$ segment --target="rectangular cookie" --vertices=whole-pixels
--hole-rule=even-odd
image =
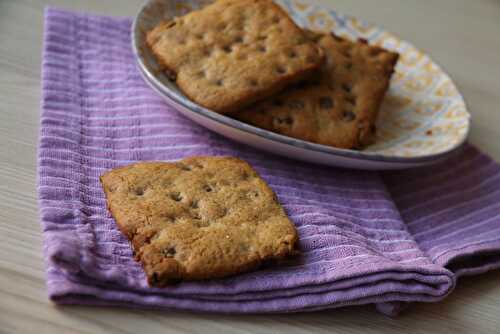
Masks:
[[[375,137],[375,121],[398,59],[398,54],[378,47],[369,45],[365,39],[354,42],[341,38],[331,33],[308,32],[308,34],[324,51],[326,60],[321,69],[312,78],[287,89],[278,95],[260,102],[231,116],[245,122],[284,135],[312,142],[346,149],[361,148],[373,142]]]
[[[231,157],[191,157],[175,163],[155,162],[137,163],[106,172],[100,179],[106,196],[108,207],[119,228],[132,244],[136,259],[142,263],[150,285],[161,286],[184,280],[201,280],[228,276],[256,268],[264,261],[282,258],[295,252],[297,233],[271,189],[245,161]]]
[[[163,22],[147,33],[146,41],[159,63],[187,97],[204,107],[223,114],[238,110],[258,100],[276,93],[287,85],[301,79],[319,67],[323,60],[322,52],[304,34],[281,8],[270,0],[219,0],[214,3],[184,16]]]

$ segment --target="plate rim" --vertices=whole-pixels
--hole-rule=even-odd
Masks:
[[[154,0],[147,0],[142,5],[133,19],[131,30],[131,45],[136,63],[143,77],[151,84],[165,97],[180,105],[191,112],[196,113],[211,120],[239,130],[248,133],[273,141],[303,149],[314,151],[320,153],[345,157],[345,158],[356,159],[364,161],[378,161],[387,163],[410,164],[430,162],[435,160],[438,161],[449,155],[461,149],[467,141],[470,131],[471,115],[466,108],[467,115],[467,129],[460,141],[448,149],[438,153],[410,157],[398,156],[390,156],[373,152],[368,152],[345,149],[328,146],[286,136],[247,124],[201,106],[186,98],[182,99],[181,97],[174,93],[157,78],[149,69],[144,62],[142,58],[138,43],[136,42],[139,38],[140,29],[138,27],[138,22],[147,6]],[[456,88],[456,85],[446,72],[428,55],[427,55],[432,62],[446,75]],[[418,50],[414,45],[398,37],[401,40],[407,43]],[[355,18],[350,15],[340,14],[347,18]],[[464,97],[460,93],[463,103],[467,107]],[[361,22],[366,22],[356,18],[355,19]],[[369,24],[378,28],[380,26]],[[317,4],[310,4],[317,7]]]

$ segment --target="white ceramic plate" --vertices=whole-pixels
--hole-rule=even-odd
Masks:
[[[312,5],[302,1],[284,0],[277,1],[292,17],[300,26],[322,31],[329,30],[348,38],[365,38],[372,44],[381,46],[387,49],[397,51],[401,56],[383,104],[377,124],[377,142],[361,151],[340,149],[295,139],[264,130],[216,113],[196,104],[183,95],[178,89],[159,69],[158,65],[145,45],[145,33],[162,20],[185,14],[210,2],[203,0],[150,0],[142,8],[134,21],[132,32],[132,45],[141,72],[144,78],[166,101],[180,112],[197,123],[209,129],[232,139],[266,151],[296,159],[328,165],[352,168],[377,170],[410,168],[438,162],[459,149],[465,141],[468,134],[470,119],[464,100],[447,74],[426,55],[407,42],[380,28],[316,5]]]

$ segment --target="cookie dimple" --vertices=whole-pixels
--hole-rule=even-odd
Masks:
[[[264,53],[268,50],[267,49],[265,45],[263,44],[262,44],[258,46],[257,49],[259,52]]]
[[[343,83],[341,86],[342,90],[347,93],[351,93],[352,89],[352,85],[348,83]]]
[[[183,198],[180,192],[172,192],[171,194],[170,192],[170,197],[173,201],[178,202],[182,201]]]
[[[356,103],[356,97],[352,94],[347,94],[345,98],[346,102],[352,105],[355,105]]]
[[[287,55],[288,55],[289,58],[296,58],[298,56],[296,51],[294,50],[290,50]]]

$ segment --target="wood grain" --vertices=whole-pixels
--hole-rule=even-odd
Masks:
[[[500,288],[497,283],[500,279],[500,272],[493,272],[482,276],[462,279],[456,291],[442,303],[414,305],[398,319],[390,319],[379,314],[371,307],[354,307],[315,313],[263,316],[234,316],[89,307],[56,307],[47,300],[45,288],[41,241],[36,198],[36,153],[40,92],[40,61],[43,26],[43,8],[46,4],[110,15],[134,15],[142,1],[107,0],[73,1],[2,0],[0,4],[0,244],[0,333],[219,333],[223,332],[238,333],[401,333],[500,333]],[[338,11],[351,14],[379,24],[412,42],[428,53],[449,72],[464,94],[473,117],[471,141],[500,161],[499,125],[500,121],[500,42],[500,1],[494,0],[471,1],[467,0],[409,0],[404,2],[395,0],[363,1],[335,0],[335,7]],[[332,1],[320,0],[331,7]]]

